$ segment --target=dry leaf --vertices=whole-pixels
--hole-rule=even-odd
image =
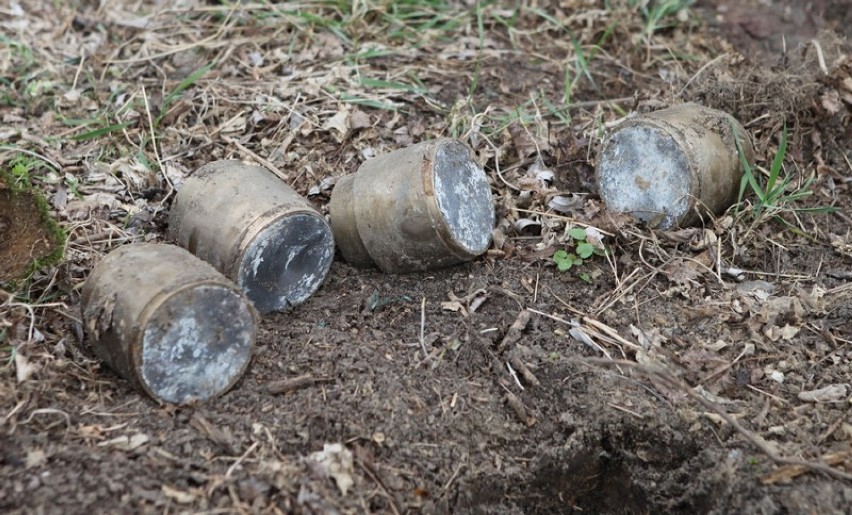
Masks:
[[[167,485],[163,484],[161,488],[164,495],[169,498],[180,504],[188,504],[193,502],[196,500],[196,496],[188,492],[185,492],[171,487]]]
[[[658,347],[667,340],[660,332],[658,328],[654,328],[649,330],[643,330],[631,324],[629,328],[632,334],[636,337],[639,344],[646,350],[651,348]]]
[[[125,451],[131,451],[145,444],[149,441],[149,437],[142,433],[138,433],[132,436],[123,436],[102,442],[97,445],[100,447],[109,447]]]
[[[841,111],[843,105],[840,99],[840,94],[836,91],[832,90],[823,94],[820,99],[820,102],[822,106],[829,114],[834,115]]]
[[[355,130],[363,128],[367,128],[371,126],[371,121],[369,115],[363,111],[359,109],[354,109],[351,114],[349,121],[349,128]]]
[[[342,495],[346,495],[348,491],[354,484],[354,480],[352,476],[354,472],[354,460],[351,451],[338,442],[333,444],[324,444],[322,451],[318,451],[309,455],[307,459],[311,462],[316,465],[316,470],[324,476],[332,478],[337,485]]]
[[[513,225],[515,230],[520,234],[537,234],[541,232],[541,225],[540,221],[535,220],[528,218],[519,218]]]
[[[766,329],[764,333],[769,340],[775,342],[779,340],[789,341],[800,332],[800,328],[785,324],[784,327],[772,326]]]
[[[807,391],[803,391],[798,394],[798,399],[807,402],[821,403],[842,401],[849,393],[850,385],[846,383],[841,384],[833,384],[818,389]]]
[[[25,467],[29,469],[38,467],[46,463],[47,459],[46,453],[40,449],[33,449],[27,451],[25,462]]]
[[[681,258],[675,258],[665,265],[663,269],[666,273],[666,277],[675,284],[695,286],[699,284],[698,279],[702,276],[704,269],[693,261],[685,260]]]
[[[323,126],[323,129],[329,131],[333,130],[339,134],[335,137],[338,141],[342,141],[348,133],[349,129],[349,121],[350,113],[348,109],[344,108],[336,113],[336,114],[327,120]]]
[[[584,203],[584,197],[576,194],[571,194],[568,196],[553,196],[548,203],[548,207],[553,210],[562,213],[569,213],[581,209]]]
[[[464,312],[464,306],[457,300],[450,301],[445,301],[441,302],[441,309],[445,311]]]
[[[14,355],[17,382],[21,383],[31,378],[34,373],[39,369],[38,365],[30,364],[25,356],[18,350]]]

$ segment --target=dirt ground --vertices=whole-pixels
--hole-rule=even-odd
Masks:
[[[647,2],[354,2],[251,3],[141,0],[48,2],[41,0],[0,4],[0,163],[26,159],[33,185],[44,194],[69,237],[63,261],[0,291],[0,511],[11,513],[174,512],[211,513],[848,513],[852,504],[852,220],[849,215],[852,174],[852,23],[848,0]],[[438,136],[458,137],[472,147],[490,177],[498,218],[495,242],[487,254],[468,264],[427,273],[396,275],[352,268],[338,257],[324,286],[301,307],[264,317],[251,367],[233,389],[217,400],[194,406],[159,406],[96,360],[80,324],[79,291],[93,265],[107,252],[130,241],[164,241],[168,208],[181,181],[201,164],[220,158],[240,159],[274,169],[324,211],[335,180],[371,156]],[[687,101],[725,110],[741,120],[755,143],[761,185],[789,130],[781,177],[790,180],[773,201],[748,192],[742,204],[697,228],[659,232],[606,211],[596,194],[594,167],[603,134],[631,111],[644,112]],[[597,227],[608,251],[562,273],[551,258],[557,250],[575,251],[570,227]]]

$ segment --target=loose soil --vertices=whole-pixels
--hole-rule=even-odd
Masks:
[[[0,296],[0,510],[11,513],[174,512],[232,513],[847,513],[852,503],[852,334],[850,210],[852,75],[847,1],[755,2],[702,1],[648,33],[648,17],[621,1],[474,7],[462,2],[425,14],[397,6],[305,4],[298,15],[266,2],[236,7],[200,2],[28,2],[4,7],[0,155],[7,164],[18,145],[62,167],[33,175],[70,236],[64,261]],[[437,136],[459,137],[473,148],[491,179],[499,221],[492,250],[472,263],[426,273],[394,276],[350,267],[338,256],[323,287],[302,306],[263,317],[254,361],[241,381],[221,398],[194,406],[159,406],[96,360],[81,328],[78,293],[91,268],[105,253],[128,241],[162,241],[173,190],[195,168],[214,159],[237,158],[276,169],[323,211],[336,178],[355,171],[367,157]],[[742,121],[756,143],[757,165],[768,170],[788,126],[787,193],[813,192],[767,213],[752,193],[742,205],[697,228],[657,232],[605,211],[595,193],[594,166],[602,132],[630,111],[645,112],[686,100],[726,110]],[[609,252],[561,274],[550,258],[557,249],[575,250],[568,227],[597,227]],[[553,210],[555,196],[573,207]],[[801,210],[831,206],[834,213]],[[566,104],[566,68],[572,95]]]

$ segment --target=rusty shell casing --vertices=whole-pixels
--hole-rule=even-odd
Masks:
[[[247,298],[233,283],[211,266],[183,249],[173,245],[140,243],[123,246],[112,252],[98,263],[86,281],[81,295],[81,308],[85,331],[98,357],[135,386],[159,401],[180,404],[210,399],[227,391],[241,376],[249,363],[254,346],[258,320],[256,312]]]
[[[754,150],[751,141],[742,125],[727,113],[689,103],[630,118],[611,132],[604,142],[598,162],[597,177],[600,195],[609,210],[627,213],[653,227],[664,229],[696,223],[707,213],[721,214],[736,201],[740,182],[743,172],[739,151],[749,163],[753,162]]]
[[[332,229],[342,255],[352,266],[365,267],[374,265],[386,272],[397,273],[428,270],[469,261],[488,250],[495,218],[489,183],[486,175],[465,145],[453,139],[440,139],[419,144],[378,156],[363,163],[356,173],[340,178],[335,185],[329,205]]]
[[[204,166],[183,183],[171,209],[168,233],[178,244],[209,263],[237,283],[261,313],[281,310],[303,302],[319,288],[327,275],[334,257],[334,238],[330,227],[322,215],[280,179],[265,169],[235,161],[217,161]]]

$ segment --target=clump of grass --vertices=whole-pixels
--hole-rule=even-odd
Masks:
[[[768,170],[753,167],[748,161],[741,146],[739,138],[734,138],[743,174],[740,184],[736,212],[738,216],[745,214],[751,217],[750,230],[770,220],[778,221],[797,234],[807,236],[804,229],[785,220],[781,215],[786,212],[795,215],[802,213],[831,213],[835,209],[831,207],[803,207],[795,204],[814,194],[812,188],[814,177],[809,177],[799,184],[793,185],[793,176],[782,172],[788,146],[788,130],[785,123],[779,138],[779,146]],[[756,196],[749,209],[742,210],[745,195],[749,191]]]

